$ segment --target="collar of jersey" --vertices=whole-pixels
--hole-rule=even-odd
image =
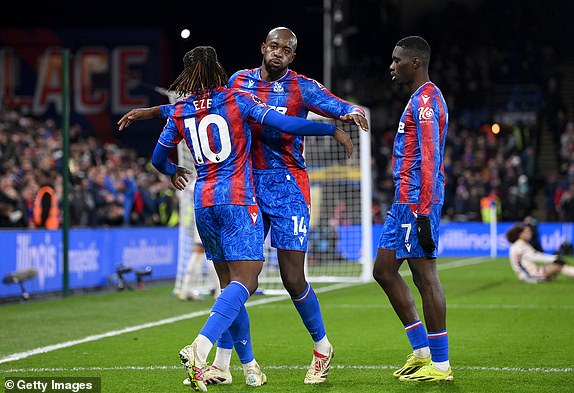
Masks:
[[[256,75],[259,80],[265,83],[271,84],[282,81],[284,79],[290,74],[291,70],[288,68],[286,73],[282,77],[277,80],[268,82],[269,81],[265,81],[262,79],[260,74],[262,67],[258,67],[260,68],[257,68]]]

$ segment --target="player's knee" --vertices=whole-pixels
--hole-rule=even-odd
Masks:
[[[282,277],[283,284],[288,293],[292,296],[297,296],[305,290],[307,285],[304,275],[291,275]]]
[[[391,282],[393,280],[394,274],[394,273],[387,270],[377,264],[376,264],[373,269],[372,275],[375,280],[379,285],[383,286],[387,283]]]

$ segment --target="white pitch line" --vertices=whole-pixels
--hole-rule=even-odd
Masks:
[[[131,370],[138,371],[163,371],[180,370],[182,366],[158,366],[126,366],[104,367],[82,367],[60,368],[16,368],[5,370],[0,370],[0,373],[8,374],[13,373],[40,373],[63,372],[109,371],[127,371]],[[529,373],[535,372],[542,373],[570,373],[574,371],[574,368],[545,368],[495,367],[471,366],[457,366],[456,371],[460,370],[506,372]],[[401,365],[332,365],[331,367],[337,369],[379,370],[396,369]],[[285,370],[306,370],[309,365],[294,366],[278,365],[280,366],[266,365],[264,369]],[[238,371],[243,369],[237,366],[231,369]]]
[[[41,347],[22,352],[14,353],[0,358],[0,364],[24,359],[32,356],[66,348],[81,344],[137,331],[149,328],[173,323],[202,316],[209,315],[210,309],[196,312],[156,321],[99,334],[89,336],[79,339]],[[489,258],[481,258],[470,258],[458,260],[443,264],[438,264],[441,270],[452,268],[477,264],[490,260]],[[248,307],[280,301],[290,298],[288,295],[282,295],[250,301],[245,305]],[[314,292],[319,293],[330,291],[362,284],[363,283],[342,283],[319,288]],[[408,275],[411,272],[406,272],[402,274]]]

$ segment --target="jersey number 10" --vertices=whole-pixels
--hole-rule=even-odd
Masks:
[[[226,120],[221,115],[215,114],[208,114],[197,124],[197,118],[193,117],[184,119],[185,128],[189,130],[189,134],[192,144],[192,150],[196,163],[200,164],[204,163],[204,158],[214,163],[219,163],[228,158],[231,152],[231,146],[229,128]],[[212,152],[209,140],[207,130],[210,125],[217,126],[221,148],[220,152]]]

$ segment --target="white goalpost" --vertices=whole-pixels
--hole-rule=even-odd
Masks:
[[[308,118],[317,121],[333,123],[350,134],[354,145],[352,158],[347,158],[344,149],[332,138],[321,136],[305,136],[305,154],[311,189],[311,219],[309,231],[309,243],[306,261],[306,276],[310,283],[333,282],[368,282],[372,277],[372,180],[370,134],[361,130],[357,126],[310,113]],[[175,290],[181,287],[194,247],[193,235],[195,226],[193,199],[193,184],[189,184],[186,190],[179,192],[179,230],[178,263]],[[259,278],[259,290],[264,294],[287,294],[281,282],[277,260],[276,250],[269,245],[269,235],[265,243],[265,252],[266,260]],[[212,291],[213,286],[207,265],[203,267],[193,279],[194,292],[203,295]],[[193,161],[188,148],[181,142],[178,146],[178,164],[193,169]],[[370,110],[364,107],[367,118],[370,125]]]

